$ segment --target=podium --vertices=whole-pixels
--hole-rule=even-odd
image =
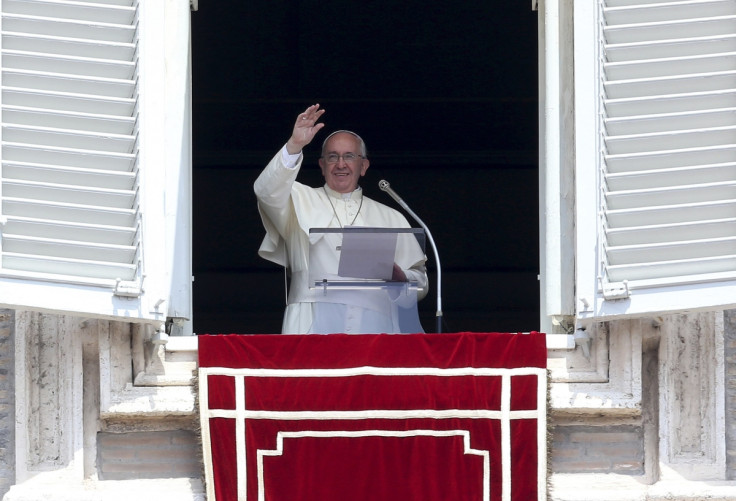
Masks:
[[[417,262],[425,256],[425,235],[423,229],[407,228],[346,227],[342,228],[311,228],[309,232],[310,245],[309,258],[309,287],[313,294],[315,315],[313,333],[333,333],[342,331],[342,324],[336,313],[335,304],[358,306],[371,314],[389,315],[390,321],[379,320],[374,323],[381,329],[372,331],[376,333],[424,333],[417,311],[417,296],[420,285],[415,281],[400,282],[392,280],[394,264],[411,255]]]

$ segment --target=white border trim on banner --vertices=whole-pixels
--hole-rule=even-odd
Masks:
[[[316,438],[332,438],[337,437],[354,438],[378,436],[383,437],[414,437],[419,436],[448,437],[459,436],[463,437],[464,454],[481,456],[483,460],[483,501],[490,501],[490,451],[470,448],[470,432],[466,430],[408,430],[404,431],[382,430],[372,430],[350,431],[343,430],[323,431],[316,431],[306,430],[298,432],[278,432],[276,449],[272,450],[258,449],[257,454],[258,488],[258,501],[265,501],[265,483],[263,461],[263,456],[281,456],[283,452],[283,442],[285,438],[303,438],[307,437]]]

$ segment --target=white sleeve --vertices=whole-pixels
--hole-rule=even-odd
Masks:
[[[281,151],[283,165],[289,169],[295,169],[300,156],[302,152],[295,154],[290,154],[287,150],[285,144]]]

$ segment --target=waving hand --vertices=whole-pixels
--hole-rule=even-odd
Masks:
[[[291,154],[299,153],[305,146],[309,144],[317,133],[325,125],[317,122],[325,110],[320,108],[320,104],[315,104],[310,106],[302,113],[297,118],[291,136],[286,145],[287,151]]]

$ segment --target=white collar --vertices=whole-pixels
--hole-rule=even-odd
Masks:
[[[325,184],[324,188],[328,195],[333,198],[342,200],[347,201],[352,199],[357,201],[361,199],[363,195],[362,192],[362,188],[359,186],[353,191],[349,193],[341,193],[334,190]]]

